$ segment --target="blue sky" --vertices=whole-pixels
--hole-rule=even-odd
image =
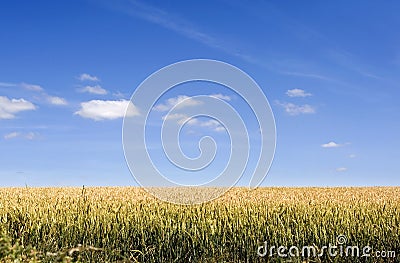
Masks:
[[[400,107],[398,100],[400,93],[400,18],[398,14],[400,3],[396,1],[336,1],[329,3],[318,1],[299,2],[295,1],[202,1],[198,2],[140,1],[15,1],[3,1],[0,5],[0,186],[136,185],[125,162],[122,144],[122,118],[130,97],[140,83],[155,71],[172,63],[188,59],[205,58],[224,61],[242,69],[260,85],[267,97],[274,113],[277,132],[277,144],[274,162],[263,186],[296,186],[399,185]],[[206,94],[220,94],[247,117],[247,108],[235,95],[220,87],[209,85],[203,89]],[[157,105],[167,105],[181,96],[195,96],[197,87],[182,87],[160,98]],[[224,137],[217,130],[218,124],[190,126],[198,133]],[[198,136],[188,136],[183,140],[190,145],[185,150],[189,156],[196,155],[190,144],[197,140]],[[153,154],[157,157],[159,150],[155,141]],[[258,144],[255,140],[250,143],[256,149]],[[163,120],[155,115],[154,122]],[[219,160],[222,164],[225,159],[223,154]],[[250,131],[256,129],[250,123]]]

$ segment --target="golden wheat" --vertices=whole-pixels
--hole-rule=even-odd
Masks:
[[[335,244],[338,235],[345,235],[349,244],[370,246],[375,250],[392,250],[400,254],[400,187],[366,188],[261,188],[254,190],[234,188],[218,199],[201,205],[176,205],[159,201],[140,188],[130,187],[108,188],[6,188],[0,189],[0,228],[5,240],[9,237],[8,250],[6,245],[0,246],[0,256],[6,261],[12,262],[13,255],[9,250],[16,249],[21,256],[20,261],[33,262],[75,261],[88,262],[280,262],[286,260],[276,256],[260,257],[257,253],[257,248],[265,242],[278,246],[305,246],[312,245],[318,248],[330,244]],[[315,262],[400,262],[400,257],[382,259],[372,258],[331,258],[325,255],[321,258],[310,258]],[[299,258],[292,258],[294,262],[309,259]],[[178,192],[186,191],[183,187]],[[33,251],[35,260],[31,258]]]

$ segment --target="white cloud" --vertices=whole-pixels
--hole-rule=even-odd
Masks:
[[[84,73],[82,74],[77,78],[81,81],[100,81],[100,79],[98,77],[90,75],[91,74]]]
[[[100,85],[97,85],[93,86],[86,86],[78,90],[81,92],[86,92],[99,95],[106,95],[108,93],[107,90],[103,89]]]
[[[173,113],[175,114],[169,114],[162,117],[162,119],[167,121],[174,120],[178,123],[177,124],[181,125],[185,123],[188,125],[209,128],[215,131],[220,132],[225,131],[225,128],[217,121],[213,119],[212,119],[205,121],[201,120],[198,118],[193,118],[189,119],[189,118],[190,117],[185,114],[177,113]]]
[[[321,147],[326,148],[333,148],[342,147],[343,145],[344,144],[339,144],[332,141],[321,145]]]
[[[333,141],[326,143],[321,145],[321,147],[326,148],[336,148],[345,146],[350,144],[352,143],[348,142],[340,144]],[[356,157],[354,156],[356,155],[352,155],[348,157],[353,158]]]
[[[292,103],[284,102],[282,103],[278,101],[275,103],[280,106],[284,108],[286,113],[293,116],[303,114],[313,114],[317,111],[316,110],[313,106],[307,104],[301,105],[297,105]]]
[[[5,135],[4,134],[4,139],[7,140],[18,138],[24,138],[22,139],[32,140],[36,138],[37,136],[37,134],[33,132],[25,133],[16,132],[12,132]]]
[[[346,167],[340,167],[335,169],[337,170],[335,171],[340,172],[344,172],[348,170]]]
[[[97,121],[102,120],[111,120],[121,118],[123,118],[128,107],[131,102],[128,100],[109,101],[101,100],[93,100],[81,103],[81,109],[74,113],[84,118],[89,118]],[[127,112],[127,116],[136,116],[140,115],[138,110],[132,103],[129,108],[129,112]]]
[[[214,130],[218,132],[222,132],[226,130],[225,127],[224,127],[220,125],[219,126],[214,128]]]
[[[185,122],[188,118],[188,116],[184,114],[179,113],[175,113],[173,114],[169,114],[162,117],[163,120],[177,120],[179,124],[181,124]]]
[[[229,101],[231,100],[231,97],[226,95],[220,94],[220,93],[218,94],[213,94],[209,96],[217,98],[224,100]]]
[[[8,97],[0,96],[0,119],[11,119],[15,118],[15,114],[16,114],[22,111],[32,110],[36,110],[36,106],[32,103],[24,99],[9,99]]]
[[[162,117],[163,120],[167,121],[176,120],[177,124],[181,125],[185,123],[185,122],[189,125],[194,125],[199,124],[199,122],[197,118],[192,118],[190,119],[186,114],[178,113],[172,113],[174,114],[169,114]]]
[[[48,96],[47,98],[48,102],[52,104],[52,105],[56,105],[63,106],[68,105],[67,101],[63,98],[55,96]]]
[[[312,96],[312,94],[310,93],[306,93],[304,90],[300,89],[291,89],[286,92],[286,95],[290,97],[303,97]]]
[[[36,91],[43,91],[43,88],[41,86],[32,84],[22,83],[21,82],[20,86],[25,89],[27,90]]]
[[[201,122],[198,124],[202,127],[208,127],[216,131],[220,132],[225,131],[225,129],[217,120],[213,119],[210,120]]]
[[[17,137],[21,134],[17,132],[12,132],[10,133],[9,133],[5,135],[4,134],[4,139],[8,140],[11,139],[12,139]]]
[[[161,112],[170,110],[172,108],[176,105],[179,104],[177,107],[178,108],[182,108],[192,106],[202,105],[202,102],[194,99],[188,96],[184,95],[179,95],[179,96],[172,98],[167,99],[164,104],[159,104],[153,107],[154,110],[159,111]]]
[[[38,92],[38,93],[39,94],[34,97],[41,100],[45,100],[49,103],[53,105],[68,105],[67,101],[63,98],[55,96],[52,96],[48,95],[42,87],[38,85],[23,83],[18,84],[12,83],[6,83],[0,82],[0,87],[16,87],[31,91]],[[1,111],[1,106],[0,109]]]
[[[351,154],[350,153],[349,158],[356,158],[356,155],[355,154]]]

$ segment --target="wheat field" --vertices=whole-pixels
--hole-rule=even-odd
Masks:
[[[400,187],[344,188],[260,188],[253,190],[242,188],[233,188],[223,196],[207,203],[195,205],[177,205],[159,201],[140,188],[132,187],[28,188],[0,188],[0,262],[7,262],[400,262]],[[371,247],[373,251],[393,251],[385,257],[368,257],[320,255],[280,257],[276,249],[262,256],[256,252],[266,244],[270,247],[313,246],[319,254],[327,244],[338,245],[338,236],[346,236],[346,245]],[[178,194],[188,190],[183,188],[174,191]]]

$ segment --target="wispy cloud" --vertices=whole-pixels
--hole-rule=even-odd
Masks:
[[[38,135],[36,133],[32,132],[23,133],[19,132],[13,132],[6,134],[2,137],[6,140],[9,140],[17,138],[20,138],[29,140],[33,140],[33,139],[37,138]]]
[[[194,98],[190,97],[186,95],[178,95],[178,96],[167,99],[164,103],[160,103],[154,106],[153,110],[161,112],[169,111],[171,109],[176,106],[177,109],[181,109],[187,107],[197,106],[203,104],[203,102]],[[223,100],[230,101],[232,98],[229,96],[221,94],[211,94],[210,97],[218,98]]]
[[[206,121],[199,122],[199,126],[203,127],[207,127],[212,129],[213,130],[218,132],[222,132],[225,131],[225,128],[217,121],[213,119]]]
[[[17,132],[12,132],[4,135],[4,139],[8,140],[11,139],[15,138],[19,136],[19,133]]]
[[[29,140],[32,140],[36,138],[37,136],[37,134],[33,132],[30,132],[26,134],[25,135],[24,137]]]
[[[103,89],[100,85],[97,85],[93,86],[86,86],[77,90],[80,92],[85,92],[93,94],[102,95],[106,95],[108,93],[107,90]]]
[[[162,117],[163,120],[168,121],[172,120],[176,120],[178,124],[182,124],[190,118],[185,114],[181,113],[172,113],[174,114],[169,114]]]
[[[310,93],[308,93],[301,89],[291,89],[286,92],[286,95],[290,97],[305,97],[312,96],[312,94]]]
[[[335,171],[340,172],[345,172],[349,169],[345,167],[340,167],[335,169],[337,170]]]
[[[292,116],[296,116],[302,114],[312,114],[316,113],[316,108],[308,104],[300,105],[292,104],[294,103],[282,102],[276,101],[276,104],[284,109],[286,113]]]
[[[213,97],[228,101],[231,101],[232,98],[230,96],[224,95],[220,93],[218,94],[211,94],[210,97]]]
[[[16,114],[23,111],[35,110],[36,106],[32,103],[22,98],[20,99],[8,99],[10,98],[4,96],[0,96],[0,119],[12,119],[16,117],[15,114]]]
[[[130,0],[122,1],[105,1],[106,5],[116,10],[157,25],[212,48],[217,49],[225,53],[239,58],[247,62],[260,66],[265,69],[281,74],[332,82],[346,87],[351,90],[352,85],[347,83],[342,76],[329,75],[326,67],[322,62],[309,66],[304,67],[304,64],[309,65],[310,60],[306,60],[298,57],[278,57],[273,49],[256,50],[258,53],[252,53],[255,49],[243,48],[252,45],[249,43],[243,43],[239,46],[241,39],[231,40],[227,41],[225,37],[220,34],[212,34],[211,30],[206,30],[202,27],[178,15],[166,10],[159,8],[144,1]],[[357,72],[366,77],[381,78],[365,69],[365,65],[350,63],[356,59],[347,59],[343,63],[336,53],[346,53],[341,50],[332,46],[332,40],[320,32],[296,19],[282,11],[271,3],[260,2],[252,5],[228,2],[234,6],[257,20],[255,22],[264,24],[268,27],[272,17],[282,20],[285,26],[286,34],[291,36],[295,40],[313,47],[317,43],[322,43],[322,46],[327,47],[320,50],[322,54],[318,59],[322,58],[330,62],[330,64],[345,65],[349,70]],[[296,62],[303,65],[300,67],[293,67],[293,61],[298,61]],[[260,54],[265,56],[260,58]],[[335,88],[331,90],[337,92]],[[333,54],[330,54],[331,49]]]
[[[4,82],[0,82],[0,87],[18,87],[22,88],[26,90],[39,92],[43,91],[43,89],[40,85],[24,83],[25,82],[19,83],[14,83]]]
[[[14,87],[18,85],[14,83],[12,83],[0,82],[0,87]]]
[[[323,80],[333,81],[333,79],[329,77],[320,74],[314,73],[306,73],[302,72],[288,71],[281,71],[280,73],[282,74],[294,76],[309,78],[311,78]]]
[[[130,0],[128,1],[113,1],[112,4],[108,3],[109,6],[119,11],[157,25],[177,33],[187,38],[194,40],[207,46],[224,52],[231,55],[252,63],[258,63],[263,64],[255,57],[244,53],[237,48],[234,47],[231,42],[224,41],[221,37],[215,36],[206,31],[202,30],[191,22],[177,15],[146,3],[143,1]]]
[[[97,82],[101,80],[98,77],[90,75],[91,74],[84,73],[82,74],[78,77],[77,78],[81,81],[90,81]]]
[[[80,110],[75,112],[75,115],[78,115],[84,118],[92,119],[97,121],[104,120],[112,120],[125,117],[125,112],[129,116],[138,116],[140,115],[139,111],[132,103],[128,109],[128,106],[131,102],[128,100],[115,100],[117,101],[109,100],[92,100],[90,101],[84,102],[79,105],[81,106]]]
[[[157,105],[153,107],[153,110],[161,112],[164,112],[169,110],[176,106],[177,108],[181,108],[195,106],[203,104],[203,102],[192,98],[188,96],[184,95],[179,95],[179,96],[167,99],[164,103],[157,104]]]
[[[139,1],[132,0],[127,2],[124,6],[120,6],[120,10],[134,16],[176,32],[185,36],[193,39],[213,47],[221,47],[217,40],[206,33],[196,29],[194,25],[188,21],[187,21],[161,9]]]
[[[25,89],[28,90],[35,91],[39,92],[44,90],[43,89],[40,85],[30,84],[25,83],[21,83],[20,86]]]
[[[50,104],[54,105],[63,106],[68,105],[68,102],[63,98],[55,96],[48,96],[47,99]]]
[[[177,113],[173,113],[175,114],[169,114],[162,117],[163,120],[168,121],[176,121],[177,124],[180,125],[186,124],[192,126],[203,127],[208,128],[212,130],[217,132],[221,132],[225,131],[225,129],[218,121],[214,119],[204,120],[197,118],[191,118],[185,114]]]
[[[115,92],[112,94],[112,95],[117,98],[122,99],[129,97],[128,95],[119,91]]]
[[[335,49],[331,49],[326,52],[326,56],[333,61],[342,67],[359,74],[364,77],[376,79],[380,80],[384,80],[385,79],[381,77],[374,73],[373,73],[368,69],[366,69],[366,66],[359,62],[357,62],[357,58],[352,54],[349,52],[336,48]]]
[[[351,154],[347,157],[352,158],[356,158],[357,157],[356,154]]]

